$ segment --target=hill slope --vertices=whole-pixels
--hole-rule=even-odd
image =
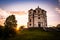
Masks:
[[[13,38],[10,38],[10,40],[59,40],[60,38],[60,32],[48,32],[40,30],[22,30],[24,31],[20,31],[19,33],[20,34],[15,37]]]

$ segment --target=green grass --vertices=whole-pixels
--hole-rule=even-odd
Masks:
[[[60,38],[60,32],[49,32],[38,30],[33,30],[31,31],[27,30],[23,30],[25,31],[21,31],[18,33],[20,34],[15,37],[9,38],[9,40],[59,40]]]

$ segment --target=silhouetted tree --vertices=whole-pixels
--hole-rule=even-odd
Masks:
[[[20,26],[20,27],[21,32],[24,28],[24,26]]]
[[[15,15],[11,15],[7,17],[5,22],[4,25],[5,23],[4,35],[6,37],[15,36],[16,32],[17,31],[15,31],[17,26],[17,22],[15,18]]]
[[[54,27],[56,26],[51,26]]]
[[[60,28],[60,24],[59,24],[55,27]]]
[[[4,26],[0,25],[0,37],[4,36],[3,35],[3,27]]]

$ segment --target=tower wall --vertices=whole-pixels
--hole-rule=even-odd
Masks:
[[[46,11],[38,7],[39,8],[34,9],[36,10],[31,9],[28,11],[29,15],[28,16],[28,27],[47,27],[47,18]]]

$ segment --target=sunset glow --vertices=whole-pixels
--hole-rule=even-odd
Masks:
[[[22,2],[18,1],[12,1],[11,3],[7,3],[6,5],[3,3],[2,2],[3,2],[3,1],[0,3],[1,6],[1,3],[2,3],[2,6],[0,8],[0,25],[4,23],[5,19],[10,15],[14,14],[16,17],[17,22],[18,26],[17,28],[18,28],[23,25],[26,27],[24,28],[27,28],[28,16],[28,10],[32,8],[33,9],[37,8],[37,6],[38,6],[43,9],[47,11],[47,20],[48,26],[51,25],[51,26],[55,26],[60,23],[60,17],[59,19],[60,15],[60,11],[59,6],[56,6],[60,4],[56,2],[58,1],[52,2],[45,0],[47,1],[40,1],[38,0],[34,1],[30,0],[32,1],[20,1]],[[8,2],[10,1],[5,1]],[[51,1],[52,1],[53,0],[51,0]],[[48,7],[48,5],[49,5],[49,6]],[[3,14],[2,15],[2,13],[3,13]]]
[[[60,38],[60,0],[0,0],[0,40],[59,40]]]

